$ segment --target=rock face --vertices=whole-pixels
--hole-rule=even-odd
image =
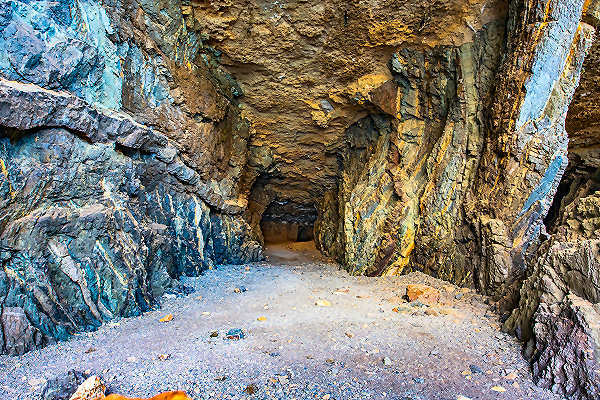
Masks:
[[[171,5],[171,17],[159,12],[158,5],[125,3],[126,13],[116,12],[122,6],[89,2],[35,3],[11,1],[0,4],[0,59],[0,114],[0,263],[1,350],[10,354],[19,354],[78,331],[94,329],[113,318],[136,315],[151,308],[165,291],[178,289],[178,276],[196,275],[218,263],[246,262],[262,258],[260,245],[249,238],[249,226],[243,221],[236,186],[246,159],[247,125],[241,118],[231,90],[232,80],[196,53],[200,44],[194,35],[185,33],[179,5]],[[185,58],[192,54],[200,58],[198,64]]]
[[[0,6],[0,351],[19,354],[118,317],[136,315],[151,308],[165,291],[178,290],[180,275],[197,275],[217,264],[260,260],[264,241],[315,239],[321,251],[337,259],[352,275],[395,275],[417,270],[491,295],[508,318],[504,327],[524,340],[538,382],[572,398],[597,398],[597,305],[600,301],[600,196],[597,67],[600,51],[593,41],[600,14],[600,2],[579,0],[359,1],[294,2],[220,1],[9,1]]]
[[[544,302],[538,309],[535,316],[534,333],[536,338],[535,345],[535,354],[533,360],[533,373],[538,385],[549,388],[570,398],[595,399],[600,396],[600,390],[598,353],[600,349],[600,310],[597,305],[593,306],[588,302],[574,295],[568,295],[560,305],[550,305]]]

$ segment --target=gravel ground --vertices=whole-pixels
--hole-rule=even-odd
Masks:
[[[554,394],[534,386],[527,364],[520,355],[520,345],[512,337],[499,332],[498,317],[488,311],[484,298],[471,292],[463,292],[447,283],[416,273],[401,277],[385,278],[352,277],[322,257],[308,244],[274,246],[268,249],[269,262],[238,266],[222,266],[198,278],[185,278],[185,284],[197,290],[186,297],[164,297],[160,308],[144,315],[105,325],[97,331],[17,357],[0,356],[0,399],[38,399],[45,381],[74,369],[98,374],[106,380],[109,391],[131,396],[148,397],[167,390],[186,390],[194,400],[205,399],[459,399],[463,396],[473,399],[559,399]],[[401,305],[408,283],[428,283],[444,292],[439,306],[430,308]],[[226,331],[241,328],[246,336],[240,340],[225,339]],[[170,322],[158,321],[168,313],[174,315]],[[505,392],[493,391],[493,387],[505,388]]]

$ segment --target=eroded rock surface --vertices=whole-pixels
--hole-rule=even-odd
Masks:
[[[278,237],[316,241],[321,251],[337,259],[353,275],[396,275],[418,270],[491,295],[508,319],[503,327],[527,343],[537,380],[554,391],[573,398],[597,397],[597,338],[596,311],[600,299],[600,224],[597,80],[598,45],[593,44],[600,8],[597,1],[569,0],[369,1],[280,2],[238,1],[46,1],[10,0],[0,4],[0,270],[0,350],[16,355],[118,317],[136,315],[152,308],[163,293],[178,290],[181,275],[197,275],[219,263],[242,263],[261,258],[261,245]]]
[[[0,293],[3,315],[1,351],[17,354],[82,330],[90,330],[114,318],[136,315],[151,308],[165,291],[179,291],[178,276],[198,274],[217,263],[244,262],[261,258],[260,245],[249,238],[249,228],[239,214],[245,209],[239,200],[237,183],[246,160],[247,123],[242,120],[234,99],[233,80],[197,52],[202,42],[186,30],[177,1],[164,8],[152,3],[40,2],[10,1],[0,4],[0,75],[0,160],[0,258],[3,266]]]
[[[4,315],[16,313],[8,310],[19,309],[23,318],[17,320],[3,316],[4,344],[6,351],[21,353],[40,344],[41,340],[63,339],[79,329],[91,329],[115,317],[136,315],[151,308],[155,300],[167,290],[177,288],[177,278],[183,274],[193,276],[219,262],[251,261],[260,258],[259,244],[244,240],[244,223],[241,218],[216,213],[202,198],[203,192],[193,184],[199,181],[194,171],[179,160],[177,153],[165,137],[121,114],[97,109],[70,95],[46,90],[36,86],[0,81],[1,116],[5,137],[0,140],[3,179],[0,183],[0,190],[3,194],[0,243],[5,282],[2,292]]]
[[[544,303],[538,309],[535,316],[534,333],[536,338],[535,345],[535,354],[533,360],[533,371],[536,383],[543,387],[549,388],[570,398],[595,399],[600,396],[599,370],[598,353],[600,349],[600,309],[586,301],[574,295],[568,295],[561,305]]]

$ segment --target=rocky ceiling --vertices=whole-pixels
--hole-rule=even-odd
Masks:
[[[388,65],[393,52],[404,47],[433,47],[439,45],[459,45],[473,40],[473,34],[489,21],[504,17],[506,10],[505,1],[471,0],[467,1],[393,0],[351,2],[335,0],[325,2],[248,0],[244,1],[213,0],[209,1],[193,1],[183,9],[187,27],[200,32],[203,42],[212,49],[222,65],[235,77],[244,94],[240,98],[244,116],[251,122],[251,136],[249,142],[249,167],[241,182],[241,193],[248,195],[256,179],[260,177],[258,187],[267,193],[263,201],[291,201],[311,205],[321,202],[323,193],[336,187],[339,171],[338,154],[344,143],[344,130],[369,113],[382,112],[365,100],[371,90],[392,79]]]

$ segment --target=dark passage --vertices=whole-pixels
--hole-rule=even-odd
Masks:
[[[317,212],[314,206],[308,206],[292,202],[281,202],[275,201],[270,204],[263,214],[260,226],[264,237],[265,244],[275,243],[296,242],[307,242],[314,240],[314,224],[317,218]]]

